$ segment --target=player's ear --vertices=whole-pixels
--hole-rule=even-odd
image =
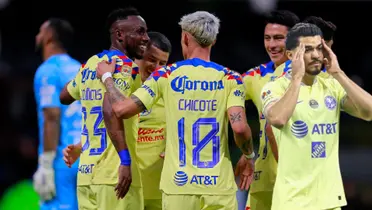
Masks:
[[[187,47],[189,44],[189,38],[187,34],[188,33],[183,33],[184,39],[184,43]]]
[[[214,40],[211,46],[214,46],[216,42],[216,40]]]
[[[45,44],[51,43],[53,40],[53,31],[51,30],[47,30],[43,37],[43,42],[44,40]]]
[[[115,32],[116,39],[120,42],[123,42],[124,38],[124,34],[118,29],[116,27]]]
[[[291,50],[286,50],[286,55],[288,58],[288,59],[292,60],[293,56],[293,51]]]

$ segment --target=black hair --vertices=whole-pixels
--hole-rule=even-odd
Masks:
[[[321,29],[317,26],[313,24],[307,23],[298,23],[290,29],[287,35],[286,42],[286,49],[288,50],[292,50],[296,48],[299,44],[299,38],[302,37],[317,36],[321,36],[323,39],[323,35]]]
[[[49,26],[53,31],[53,37],[63,49],[67,51],[71,46],[73,41],[74,30],[70,23],[66,20],[57,18],[51,18],[47,21],[49,22]]]
[[[150,43],[161,50],[168,53],[171,53],[172,47],[172,46],[169,40],[166,36],[161,33],[157,32],[148,32],[148,35],[150,39]]]
[[[325,41],[329,41],[333,39],[334,34],[337,29],[336,25],[329,21],[326,21],[320,17],[312,16],[308,16],[310,17],[305,18],[304,23],[309,23],[314,24],[320,28],[322,30],[324,38]]]
[[[140,14],[136,8],[132,7],[128,7],[126,8],[119,8],[112,11],[108,16],[106,22],[106,30],[109,31],[110,31],[113,24],[114,23],[118,20],[124,20],[128,18],[128,16],[136,16],[140,15]]]
[[[270,23],[274,24],[278,24],[286,26],[289,28],[293,27],[296,24],[300,22],[300,20],[298,16],[292,12],[287,10],[277,10],[272,12],[267,16],[266,20],[266,24]]]

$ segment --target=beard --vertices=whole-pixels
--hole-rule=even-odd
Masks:
[[[127,47],[127,54],[128,54],[127,56],[131,58],[137,59],[141,59],[143,58],[143,54],[142,54],[140,49],[133,47]]]
[[[38,53],[42,53],[43,46],[42,43],[36,43],[35,46],[35,52]]]

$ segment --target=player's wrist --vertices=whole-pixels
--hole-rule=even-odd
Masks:
[[[53,163],[56,156],[56,151],[52,150],[54,151],[45,151],[40,155],[38,160],[39,166],[45,168],[49,169],[53,168]]]
[[[103,83],[104,83],[106,79],[111,78],[112,78],[112,73],[111,72],[107,72],[103,74],[101,79]]]
[[[244,154],[244,155],[246,159],[253,159],[255,156],[255,152],[253,151],[252,153],[248,155]]]
[[[118,153],[121,163],[121,165],[128,166],[132,165],[131,164],[131,159],[130,154],[128,149],[125,149],[118,152]]]

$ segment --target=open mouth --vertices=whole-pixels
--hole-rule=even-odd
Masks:
[[[139,46],[139,47],[141,51],[145,51],[147,49],[147,45],[143,44]]]

